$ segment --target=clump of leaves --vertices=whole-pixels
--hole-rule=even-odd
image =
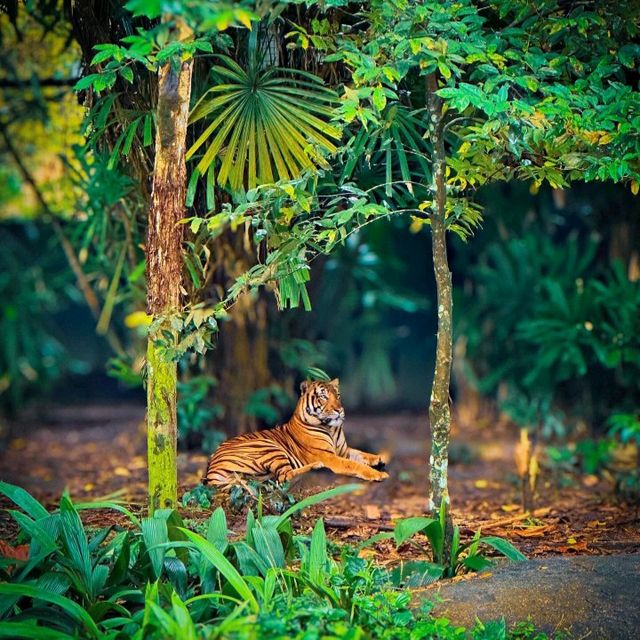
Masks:
[[[393,538],[398,548],[419,533],[425,536],[428,542],[433,561],[420,560],[403,563],[391,571],[391,579],[394,584],[409,587],[424,586],[442,578],[449,578],[464,572],[479,571],[494,566],[494,562],[484,555],[483,547],[490,547],[511,561],[523,561],[527,558],[507,540],[493,536],[482,536],[479,530],[468,543],[461,543],[459,527],[454,526],[451,534],[448,533],[446,523],[446,508],[443,501],[438,518],[414,517],[403,519],[397,522],[393,533],[381,533],[368,540],[363,546],[375,543],[379,540]]]
[[[7,637],[44,638],[185,638],[218,637],[247,640],[331,637],[404,639],[437,637],[441,640],[460,640],[466,632],[443,618],[432,618],[428,604],[420,612],[411,608],[411,594],[395,587],[384,570],[347,549],[332,552],[321,520],[316,523],[311,537],[294,534],[290,518],[304,508],[360,487],[347,484],[306,498],[276,516],[248,510],[244,537],[239,537],[228,529],[224,510],[220,507],[199,527],[200,534],[186,527],[176,510],[164,509],[141,521],[118,503],[75,504],[65,495],[58,510],[50,513],[22,488],[0,482],[0,492],[22,509],[9,511],[21,528],[21,535],[30,542],[28,559],[4,558],[0,564],[0,635]],[[89,534],[79,517],[83,508],[113,508],[128,515],[130,528],[108,527]],[[529,624],[520,625],[511,633],[503,621],[477,624],[471,635],[475,640],[544,638]]]
[[[194,506],[203,509],[209,509],[211,506],[213,497],[216,493],[215,487],[211,487],[198,484],[192,489],[184,493],[182,499],[182,505],[185,507]]]
[[[229,505],[236,511],[241,511],[246,508],[257,507],[259,511],[265,510],[269,513],[279,514],[295,503],[295,497],[289,492],[290,484],[285,482],[280,484],[273,480],[269,479],[263,482],[249,479],[241,484],[232,486],[229,492]]]
[[[212,403],[209,397],[211,391],[217,383],[214,377],[203,375],[199,375],[178,382],[178,395],[177,414],[179,439],[188,446],[198,441],[203,451],[210,453],[214,451],[225,438],[225,434],[221,430],[212,428],[213,421],[221,415],[223,410],[219,404]]]

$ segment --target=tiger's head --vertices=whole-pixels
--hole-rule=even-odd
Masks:
[[[330,381],[303,381],[300,386],[301,396],[296,407],[296,413],[299,419],[306,424],[316,426],[337,427],[343,425],[345,413],[341,403],[339,387],[339,382],[337,378]]]

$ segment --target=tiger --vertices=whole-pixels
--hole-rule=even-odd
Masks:
[[[300,396],[292,416],[285,424],[271,429],[243,434],[223,442],[210,458],[202,484],[223,487],[241,483],[241,478],[250,477],[262,480],[273,478],[279,483],[287,482],[311,470],[326,468],[337,474],[352,476],[365,480],[380,482],[389,477],[387,473],[373,468],[385,463],[382,456],[369,453],[348,447],[343,428],[345,414],[340,395],[338,378],[328,381],[303,381],[300,386]]]

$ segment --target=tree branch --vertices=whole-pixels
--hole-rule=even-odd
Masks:
[[[66,87],[73,86],[78,82],[79,78],[75,77],[70,78],[50,78],[38,79],[37,84],[42,87]],[[24,79],[14,79],[2,78],[0,81],[0,89],[18,89],[22,90],[29,87],[32,82],[32,78]]]
[[[21,172],[24,179],[32,189],[45,215],[45,220],[52,225],[55,234],[61,245],[70,267],[76,278],[78,287],[82,293],[87,305],[97,320],[101,314],[101,307],[96,295],[89,283],[71,243],[64,233],[62,227],[43,196],[38,185],[20,156],[10,137],[5,124],[0,121],[0,133],[10,154]],[[114,351],[120,355],[125,352],[118,338],[113,332],[109,331],[106,335],[107,340]]]

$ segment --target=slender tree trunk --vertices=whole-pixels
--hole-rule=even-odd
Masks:
[[[156,137],[152,195],[148,221],[148,233],[146,250],[148,295],[147,300],[148,313],[155,318],[161,316],[168,317],[179,310],[182,267],[182,225],[178,224],[185,214],[184,208],[186,183],[185,149],[191,87],[192,60],[181,62],[172,61],[162,66],[158,73],[158,96],[156,112]],[[147,360],[147,419],[149,487],[149,508],[152,513],[156,508],[174,507],[177,503],[177,423],[176,408],[177,364],[164,359],[157,343],[161,337],[166,341],[167,337],[156,330],[148,335]],[[190,35],[185,25],[176,27],[176,39],[184,39]],[[163,330],[173,332],[168,326],[162,326]]]
[[[452,362],[452,278],[448,264],[445,221],[446,215],[446,187],[445,180],[446,158],[444,139],[444,126],[441,101],[435,93],[438,87],[435,74],[430,74],[427,78],[427,103],[430,120],[431,139],[433,144],[433,180],[434,204],[430,218],[434,269],[437,292],[438,323],[435,368],[429,408],[429,416],[431,432],[430,481],[428,509],[436,515],[443,501],[447,511],[447,520],[450,526],[448,481],[448,451],[451,419],[449,401],[450,382]]]

